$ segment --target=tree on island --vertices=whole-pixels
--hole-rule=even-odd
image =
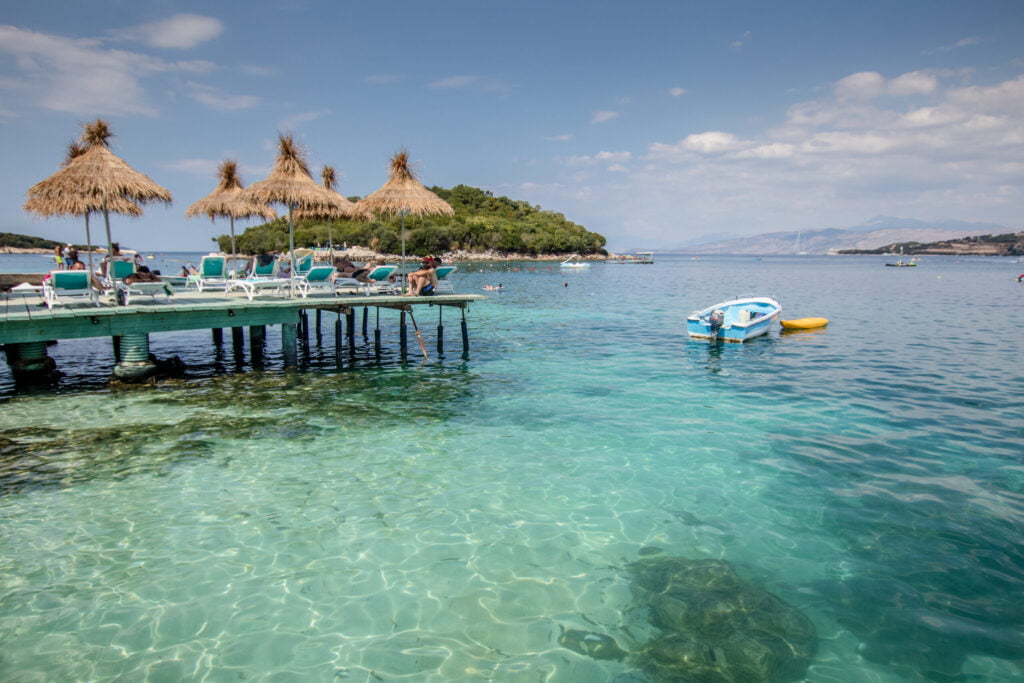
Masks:
[[[474,253],[492,251],[532,255],[549,254],[604,254],[606,238],[566,219],[565,215],[502,196],[497,198],[490,192],[463,184],[449,189],[434,186],[429,189],[450,204],[455,212],[453,216],[406,217],[407,253],[420,256],[458,250]],[[330,232],[334,242],[361,245],[382,253],[397,253],[401,250],[400,217],[389,218],[376,217],[368,222],[313,220],[299,220],[295,227],[294,238],[297,247],[311,247],[326,243]],[[238,250],[243,253],[257,253],[262,250],[279,252],[288,249],[287,220],[278,219],[245,230],[237,239]],[[225,235],[215,238],[222,250],[229,247],[230,238]]]

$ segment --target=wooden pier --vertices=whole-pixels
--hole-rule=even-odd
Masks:
[[[282,354],[286,366],[297,366],[297,342],[301,330],[308,335],[308,313],[314,311],[318,331],[322,312],[336,313],[337,351],[341,352],[341,319],[347,320],[349,344],[354,344],[356,311],[362,310],[365,334],[369,308],[400,310],[399,339],[402,354],[408,349],[406,320],[409,315],[415,324],[414,309],[419,306],[449,307],[460,310],[463,354],[468,354],[469,344],[465,312],[469,303],[487,299],[480,295],[450,294],[421,297],[390,295],[311,295],[307,298],[257,297],[250,301],[246,296],[217,292],[178,291],[166,301],[143,299],[141,303],[119,306],[111,300],[98,306],[83,303],[71,306],[39,307],[42,297],[5,295],[0,303],[0,340],[13,373],[20,378],[51,375],[56,371],[55,362],[46,353],[50,341],[96,337],[112,337],[115,356],[114,377],[126,381],[145,379],[153,375],[157,369],[149,351],[150,333],[205,329],[211,329],[215,340],[220,340],[223,328],[231,328],[236,343],[241,343],[246,327],[253,341],[264,339],[267,325],[281,325]],[[379,326],[374,333],[375,350],[381,352]],[[438,348],[443,344],[443,327],[439,326]]]

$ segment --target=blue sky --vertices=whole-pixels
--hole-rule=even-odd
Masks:
[[[677,247],[694,239],[855,225],[877,215],[997,222],[1021,231],[1024,205],[1024,1],[707,2],[665,1],[591,2],[523,1],[352,2],[311,0],[188,2],[179,0],[62,2],[5,3],[0,26],[0,230],[82,242],[81,219],[31,220],[20,209],[29,186],[54,172],[82,123],[102,116],[112,124],[114,152],[173,193],[172,207],[152,206],[141,219],[112,218],[114,239],[139,250],[209,249],[211,236],[228,232],[226,223],[183,219],[188,206],[214,189],[218,161],[236,159],[246,184],[264,178],[272,163],[277,131],[292,132],[306,149],[310,167],[335,166],[343,195],[366,195],[384,183],[389,156],[406,146],[424,184],[448,187],[462,183],[538,204],[605,235],[612,249]]]

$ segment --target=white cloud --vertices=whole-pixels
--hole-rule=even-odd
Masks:
[[[486,76],[470,75],[455,75],[430,82],[426,86],[433,89],[448,90],[471,90],[485,92],[504,92],[510,89],[508,85],[498,80]]]
[[[178,49],[188,49],[215,38],[223,32],[223,25],[218,19],[199,15],[182,13],[157,21],[117,30],[110,32],[115,38],[140,42],[152,47]]]
[[[278,123],[278,128],[282,130],[292,130],[302,123],[309,122],[329,115],[333,112],[327,109],[313,111],[301,112],[286,117]]]
[[[684,88],[678,87],[674,87],[669,89],[668,93],[674,97],[678,97],[683,95],[687,92]]]
[[[891,95],[899,96],[921,94],[930,94],[936,90],[938,83],[937,79],[933,76],[924,72],[916,71],[901,75],[891,80],[886,83],[886,92]]]
[[[861,72],[839,80],[819,98],[792,105],[781,122],[757,131],[717,130],[690,132],[674,142],[650,142],[640,164],[610,159],[602,165],[597,154],[564,158],[564,187],[538,187],[527,196],[543,205],[558,204],[577,221],[615,240],[638,239],[640,233],[626,232],[625,225],[664,225],[666,216],[685,215],[698,234],[725,230],[747,233],[852,224],[878,214],[989,220],[1018,227],[1024,190],[1024,75],[986,84],[959,85],[973,74],[967,72],[914,71],[890,78],[874,72]],[[576,205],[576,187],[586,187],[592,198]],[[672,240],[658,227],[650,230],[664,244]],[[615,175],[595,175],[592,170],[601,167]],[[906,97],[915,98],[908,108]]]
[[[564,165],[572,167],[591,167],[606,164],[610,164],[615,165],[632,160],[632,153],[627,151],[616,152],[602,151],[594,155],[582,155],[569,157],[562,162]]]
[[[544,140],[551,141],[567,141],[572,139],[574,135],[567,133],[549,137],[545,137]]]
[[[730,48],[735,49],[740,49],[750,41],[752,34],[750,30],[746,30],[743,34],[741,38],[730,43]]]
[[[232,95],[214,87],[192,82],[188,82],[189,96],[193,99],[216,111],[233,111],[251,108],[261,103],[261,97],[246,95]]]
[[[204,69],[205,62],[171,63],[141,54],[102,48],[97,40],[73,39],[45,34],[10,26],[0,26],[0,53],[6,53],[14,57],[21,75],[17,88],[25,93],[31,101],[47,109],[83,115],[139,114],[156,115],[156,107],[147,101],[140,79],[153,74],[170,71],[195,71]]]
[[[834,92],[839,99],[869,100],[879,96],[885,92],[885,78],[877,72],[860,72],[852,74],[841,79],[834,85]]]
[[[943,52],[947,52],[981,43],[981,39],[977,37],[969,37],[967,38],[961,39],[950,45],[943,46],[930,50],[922,51],[922,54],[927,55]]]
[[[594,113],[591,119],[591,123],[594,124],[603,123],[614,119],[620,116],[618,112],[606,110],[601,110]]]

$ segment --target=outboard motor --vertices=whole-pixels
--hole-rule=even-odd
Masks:
[[[719,331],[724,322],[724,311],[720,309],[715,309],[710,314],[708,318],[711,339],[717,339]]]

